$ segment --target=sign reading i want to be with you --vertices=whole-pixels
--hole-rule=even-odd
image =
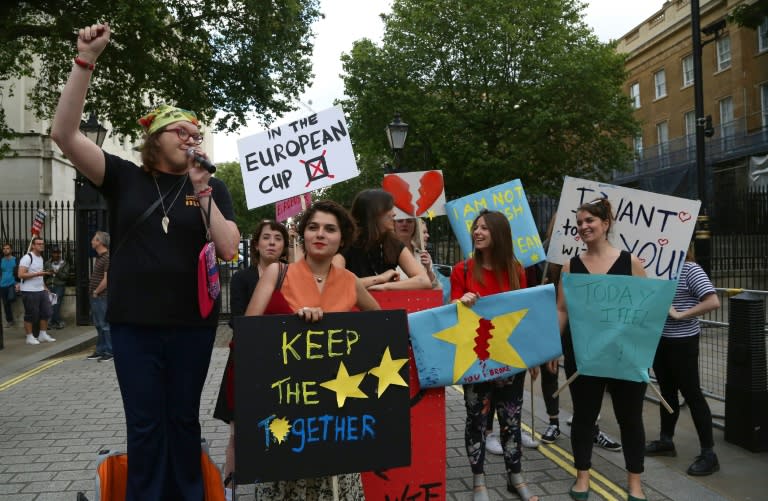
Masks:
[[[326,313],[320,322],[308,324],[294,315],[276,315],[236,318],[235,323],[235,426],[236,460],[239,483],[274,480],[287,480],[398,467],[410,464],[410,411],[407,318],[404,310],[347,313]]]

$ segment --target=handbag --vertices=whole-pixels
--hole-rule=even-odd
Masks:
[[[220,294],[221,288],[220,289],[219,271],[216,256],[215,244],[211,241],[209,223],[211,207],[211,197],[209,194],[207,211],[203,209],[203,218],[206,230],[206,242],[200,252],[198,258],[198,303],[201,316],[205,319],[210,315]]]

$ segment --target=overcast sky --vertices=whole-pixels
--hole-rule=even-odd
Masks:
[[[314,26],[315,33],[313,59],[313,72],[315,76],[313,84],[301,98],[302,103],[317,111],[333,106],[333,101],[343,96],[343,84],[339,76],[342,72],[340,55],[351,50],[353,42],[362,38],[368,38],[379,44],[383,33],[383,23],[378,14],[390,11],[391,0],[321,0],[321,10],[326,16]],[[590,0],[586,10],[586,22],[593,28],[599,39],[606,42],[620,37],[645,20],[662,7],[664,0],[634,0],[630,2],[622,0]],[[215,162],[238,161],[236,140],[241,137],[262,132],[263,127],[255,124],[242,129],[236,134],[215,134],[213,158]],[[300,110],[276,122],[280,124],[307,114],[307,107],[299,105]]]

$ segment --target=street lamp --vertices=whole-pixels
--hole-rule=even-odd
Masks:
[[[76,170],[75,187],[75,212],[76,216],[75,229],[76,234],[75,257],[76,281],[76,324],[81,325],[88,325],[90,321],[90,310],[88,290],[89,282],[88,272],[89,266],[89,243],[94,231],[100,228],[107,228],[107,203],[96,189],[80,172]],[[108,132],[106,128],[99,122],[95,113],[91,112],[86,122],[81,120],[79,129],[85,136],[101,148]]]
[[[693,59],[694,83],[694,105],[696,120],[696,163],[698,194],[701,204],[700,212],[697,223],[694,241],[694,245],[697,261],[707,274],[711,276],[711,234],[709,228],[709,199],[705,153],[705,137],[712,136],[711,117],[704,115],[702,52],[703,46],[718,39],[722,30],[727,26],[725,20],[720,20],[702,28],[700,24],[700,13],[699,0],[691,0],[692,55]],[[701,33],[714,38],[702,42]]]
[[[409,127],[407,123],[401,121],[399,112],[395,112],[393,121],[386,126],[385,130],[389,145],[393,153],[394,161],[394,171],[398,171],[400,167],[400,154],[404,147]]]
[[[87,121],[81,120],[79,130],[98,146],[102,146],[108,132],[98,120],[95,113],[91,112]]]

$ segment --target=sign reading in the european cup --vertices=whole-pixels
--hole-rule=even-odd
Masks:
[[[354,155],[347,125],[341,107],[333,107],[269,129],[264,132],[238,139],[238,149],[247,205],[251,209],[286,199],[356,177],[359,173]]]
[[[576,209],[583,204],[599,198],[607,198],[611,203],[615,219],[609,233],[609,241],[616,247],[634,254],[642,262],[648,277],[666,279],[676,279],[693,234],[701,202],[571,177],[565,177],[547,256],[548,261],[558,264],[562,264],[586,249],[579,236],[576,225]]]

